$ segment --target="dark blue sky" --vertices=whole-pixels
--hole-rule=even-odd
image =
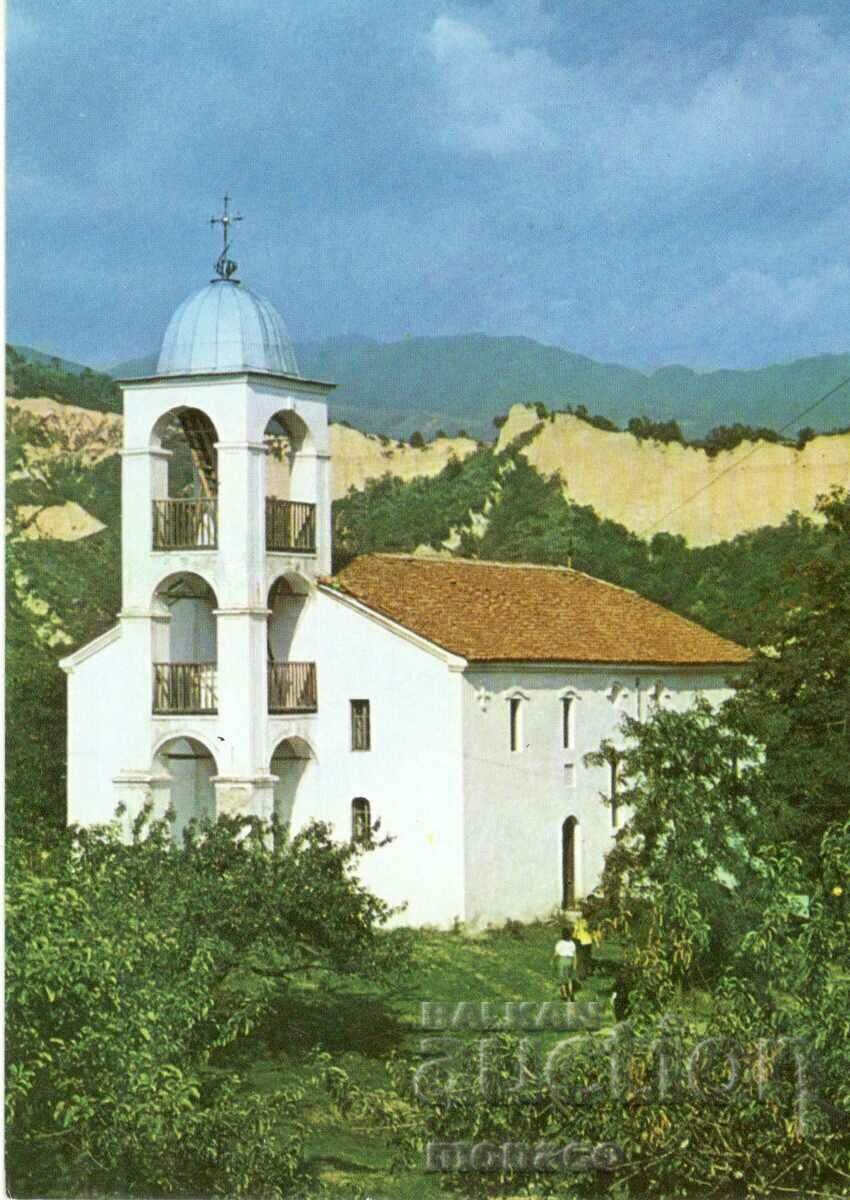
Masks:
[[[850,8],[846,3],[720,0],[503,0],[491,3],[430,0],[147,0],[139,5],[103,0],[11,0],[8,19],[8,338],[97,365],[155,349],[171,312],[187,293],[207,280],[219,246],[207,223],[228,188],[244,217],[234,248],[242,279],[277,303],[296,340],[352,332],[389,340],[412,334],[523,334],[600,358],[638,365],[746,366],[850,348]]]

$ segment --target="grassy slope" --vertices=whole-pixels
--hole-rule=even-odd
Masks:
[[[497,1006],[508,1001],[555,1001],[558,997],[550,958],[559,927],[553,922],[522,927],[516,934],[506,929],[489,931],[473,940],[453,932],[422,931],[416,935],[414,969],[399,993],[383,998],[376,990],[354,994],[328,994],[306,987],[274,1024],[240,1046],[239,1057],[249,1085],[261,1092],[302,1079],[304,1056],[319,1045],[364,1089],[386,1087],[384,1063],[392,1050],[418,1062],[421,1037],[437,1035],[421,1028],[422,1001],[489,1001]],[[392,1173],[392,1150],[380,1129],[360,1126],[355,1119],[341,1122],[325,1094],[312,1088],[306,1096],[304,1118],[310,1130],[307,1152],[308,1169],[328,1187],[350,1197],[356,1186],[377,1195],[397,1195],[425,1200],[444,1195],[437,1177],[422,1171]],[[610,1023],[610,1006],[606,1002],[612,988],[614,967],[620,956],[610,943],[596,952],[597,968],[582,987],[581,1000],[600,1000],[605,1024]],[[558,1039],[557,1033],[529,1034],[549,1047]],[[474,1038],[480,1033],[454,1034]]]

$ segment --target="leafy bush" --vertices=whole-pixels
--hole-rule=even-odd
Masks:
[[[7,1154],[11,1189],[16,1195],[87,1194],[283,1196],[299,1176],[304,1130],[298,1118],[303,1092],[295,1085],[261,1097],[246,1090],[227,1052],[272,1012],[285,1021],[286,994],[304,974],[386,980],[402,969],[405,955],[403,940],[379,933],[390,909],[361,886],[351,872],[360,850],[333,841],[326,826],[314,823],[288,842],[259,820],[220,820],[215,826],[189,829],[183,847],[172,845],[168,824],[140,815],[130,844],[122,844],[115,829],[75,831],[50,851],[19,842],[12,849],[7,912]]]

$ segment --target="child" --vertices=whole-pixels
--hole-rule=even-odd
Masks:
[[[576,969],[576,944],[572,938],[572,928],[566,925],[562,930],[561,939],[556,944],[553,956],[556,963],[560,985],[560,996],[563,1001],[572,1001],[575,987]]]

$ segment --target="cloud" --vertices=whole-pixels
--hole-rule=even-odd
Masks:
[[[427,36],[427,44],[439,73],[444,102],[440,128],[448,142],[470,150],[499,156],[520,151],[554,149],[560,140],[551,107],[562,86],[562,72],[544,51],[532,48],[503,51],[497,49],[488,35],[471,23],[441,15],[434,22]]]
[[[576,65],[559,60],[553,52],[537,45],[516,44],[521,30],[508,27],[501,45],[475,21],[441,14],[433,23],[426,39],[434,71],[436,136],[462,151],[496,157],[524,152],[547,156],[547,174],[559,180],[579,180],[596,191],[618,189],[623,204],[675,187],[679,199],[698,189],[733,187],[762,170],[780,176],[811,169],[817,174],[850,156],[850,50],[811,16],[759,21],[752,35],[736,47],[708,43],[702,53],[645,41],[623,48],[607,61]]]
[[[173,306],[207,276],[218,249],[206,222],[227,187],[246,218],[234,248],[244,279],[279,304],[295,336],[316,337],[343,331],[380,337],[457,332],[522,333],[600,357],[636,363],[678,360],[741,365],[850,345],[850,285],[843,279],[850,222],[850,12],[836,0],[799,0],[807,12],[821,3],[825,17],[782,15],[798,0],[746,7],[726,0],[671,6],[668,1],[418,0],[389,7],[384,0],[216,0],[113,5],[105,33],[102,4],[86,0],[40,0],[38,8],[12,0],[9,61],[8,204],[9,335],[80,360],[128,357],[154,345]]]

